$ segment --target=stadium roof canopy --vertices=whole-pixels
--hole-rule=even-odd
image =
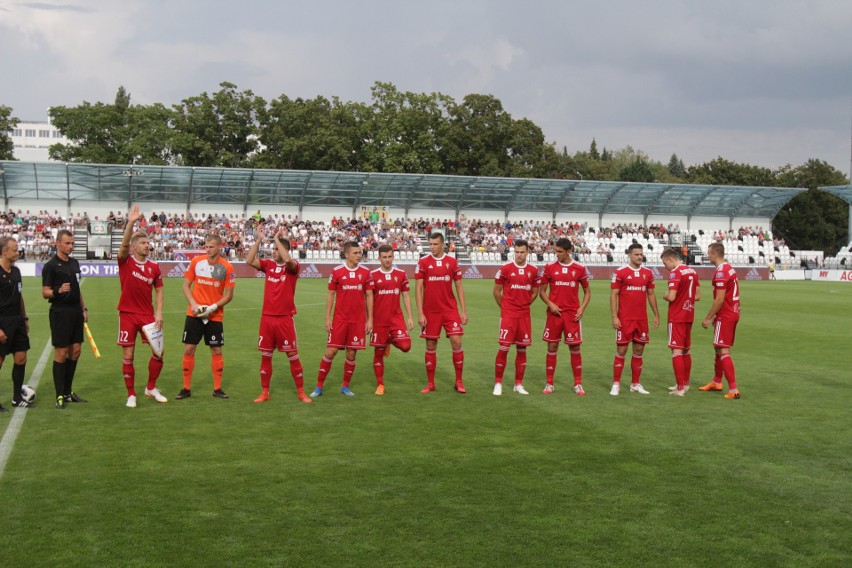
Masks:
[[[500,211],[505,217],[511,212],[549,212],[555,218],[558,213],[621,214],[647,217],[651,215],[698,217],[774,217],[783,205],[804,189],[791,188],[620,182],[608,181],[478,177],[416,174],[148,166],[42,163],[3,161],[0,165],[0,184],[7,206],[10,199],[57,199],[75,201],[168,202],[194,204],[239,204],[246,208],[261,208],[266,205],[302,207],[344,207],[356,212],[360,206],[385,206],[405,210],[406,216],[411,209],[448,209],[459,213],[470,209]]]
[[[831,193],[839,197],[845,201],[852,207],[852,185],[843,185],[841,186],[832,186],[820,187],[817,189]]]

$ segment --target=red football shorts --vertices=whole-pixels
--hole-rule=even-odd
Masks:
[[[632,320],[622,320],[621,323],[622,326],[620,330],[616,330],[616,345],[625,345],[634,342],[634,343],[647,344],[650,342],[649,329],[647,320],[642,321]]]
[[[123,312],[119,312],[119,329],[117,343],[120,346],[135,346],[137,333],[142,336],[142,342],[147,344],[148,340],[142,331],[142,327],[154,321],[154,316],[134,313]]]
[[[521,346],[527,346],[531,345],[531,324],[530,315],[524,317],[500,317],[499,327],[498,344],[504,346],[514,345]]]
[[[573,319],[577,313],[573,311],[561,311],[561,315],[557,316],[553,314],[548,309],[542,340],[551,343],[558,343],[564,335],[564,343],[568,345],[580,345],[582,342],[582,329],[581,322]]]
[[[388,344],[403,340],[411,340],[403,317],[396,317],[390,325],[380,326],[374,326],[370,342],[370,346],[384,346]]]
[[[732,321],[716,319],[715,323],[714,338],[713,343],[715,347],[732,347],[734,344],[735,334],[738,321]]]
[[[442,328],[444,329],[447,337],[454,335],[463,335],[464,333],[459,313],[454,310],[445,312],[425,313],[427,322],[426,326],[422,327],[420,337],[426,339],[436,340],[440,338],[440,333]]]
[[[298,345],[295,324],[294,320],[292,316],[279,316],[261,315],[258,344],[258,350],[270,352],[276,349],[280,352],[288,352],[298,350]]]
[[[669,322],[668,327],[668,346],[672,349],[691,349],[691,331],[693,323],[691,322]]]
[[[358,322],[332,322],[332,331],[328,334],[327,347],[341,349],[346,349],[363,350],[366,346],[366,336],[365,338],[366,324],[365,320]]]

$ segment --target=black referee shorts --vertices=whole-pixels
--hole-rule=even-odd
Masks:
[[[5,334],[7,338],[5,342],[0,344],[0,357],[5,357],[11,353],[15,353],[28,351],[30,348],[29,338],[26,329],[26,323],[23,316],[17,315],[15,316],[0,316],[0,328]]]
[[[83,327],[84,322],[82,309],[78,307],[70,308],[50,308],[49,317],[52,343],[53,347],[63,348],[75,344],[82,344],[84,332]]]

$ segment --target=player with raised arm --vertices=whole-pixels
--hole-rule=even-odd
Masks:
[[[581,320],[591,299],[591,291],[588,281],[588,272],[585,266],[572,259],[573,243],[567,238],[560,238],[555,244],[556,262],[546,265],[542,273],[539,295],[547,306],[547,316],[542,338],[548,345],[546,359],[546,385],[542,393],[551,394],[554,390],[554,377],[557,364],[557,356],[560,339],[569,347],[570,359],[574,382],[573,390],[579,396],[586,396],[582,384],[582,358],[580,348],[582,341],[582,327]],[[583,299],[581,304],[579,297],[579,288],[583,289]]]
[[[195,351],[202,338],[211,350],[211,368],[213,376],[213,397],[226,399],[230,397],[222,390],[221,385],[224,365],[222,351],[224,343],[223,328],[224,306],[232,301],[235,284],[235,273],[232,265],[221,255],[222,241],[218,235],[209,235],[205,241],[206,255],[193,258],[185,274],[182,289],[189,305],[186,316],[182,341],[185,345],[182,363],[183,387],[175,399],[185,399],[191,397],[191,384],[195,361]]]
[[[683,263],[675,250],[667,247],[660,256],[665,268],[670,271],[668,281],[668,288],[663,298],[668,304],[668,345],[672,352],[672,363],[677,385],[669,389],[672,395],[683,396],[689,389],[692,362],[690,353],[691,343],[691,333],[695,311],[695,303],[700,300],[700,283],[696,271]]]
[[[656,330],[659,326],[660,318],[655,295],[653,272],[642,265],[644,255],[642,245],[635,243],[628,247],[627,252],[629,261],[627,266],[621,267],[614,272],[611,281],[610,305],[612,318],[612,325],[616,332],[616,343],[617,351],[613,364],[613,385],[609,394],[616,396],[620,393],[620,383],[628,346],[632,343],[631,373],[632,377],[630,391],[642,394],[650,394],[640,383],[643,361],[644,346],[650,342],[646,302],[650,305],[654,315],[653,325]]]
[[[394,252],[392,246],[385,244],[378,248],[380,267],[370,272],[373,284],[374,310],[373,328],[370,343],[374,348],[374,360],[373,365],[377,383],[376,395],[383,395],[385,391],[384,384],[384,360],[388,355],[392,345],[403,352],[408,352],[412,346],[409,332],[414,326],[410,296],[409,279],[404,271],[393,266]],[[405,309],[405,318],[400,307],[400,296]]]
[[[702,324],[705,329],[714,324],[715,374],[713,380],[698,390],[705,391],[722,391],[722,375],[728,380],[729,392],[723,396],[729,399],[740,399],[740,393],[737,387],[734,364],[730,352],[734,344],[735,333],[740,316],[740,296],[737,271],[725,260],[724,244],[714,242],[708,246],[708,258],[716,268],[712,282],[713,290],[713,303]]]
[[[514,241],[514,261],[503,265],[497,272],[493,289],[493,295],[501,311],[498,339],[499,347],[495,362],[495,384],[492,395],[498,396],[502,395],[502,383],[509,352],[513,344],[516,348],[514,392],[524,395],[529,394],[522,385],[526,368],[527,355],[526,348],[531,345],[531,327],[530,306],[537,295],[540,281],[536,267],[528,263],[529,246],[526,240],[519,239]]]
[[[29,335],[29,322],[22,293],[22,279],[20,270],[15,264],[19,257],[17,240],[10,237],[0,238],[0,368],[10,353],[13,354],[12,380],[13,386],[12,406],[20,408],[35,406],[34,402],[24,401],[21,390],[24,382],[27,357],[27,352],[30,348]],[[1,404],[0,412],[9,412]]]
[[[436,231],[429,236],[430,254],[421,258],[417,265],[415,275],[415,294],[421,331],[420,337],[426,340],[425,362],[428,384],[420,393],[427,393],[435,390],[435,376],[437,361],[437,345],[442,327],[452,346],[452,358],[455,371],[455,390],[462,394],[466,393],[463,381],[464,353],[462,345],[463,327],[468,321],[462,277],[462,273],[455,258],[444,253],[444,236]],[[458,297],[458,304],[453,293],[453,286]]]
[[[325,328],[328,333],[327,348],[319,368],[317,385],[309,397],[314,398],[322,395],[324,384],[337,352],[341,349],[346,349],[341,395],[355,396],[349,386],[355,370],[357,351],[365,349],[367,336],[371,335],[373,324],[373,292],[369,269],[360,264],[363,252],[361,246],[357,242],[349,241],[344,244],[345,263],[334,268],[329,278],[326,308]]]
[[[51,330],[51,340],[54,347],[53,377],[56,396],[55,408],[65,410],[68,402],[83,403],[87,401],[75,393],[72,388],[78,360],[81,354],[84,323],[88,323],[88,311],[80,289],[81,273],[79,263],[76,259],[70,256],[74,249],[74,236],[70,231],[63,229],[56,234],[56,254],[42,268],[42,296],[50,302],[49,318]]]
[[[313,402],[304,391],[303,368],[299,358],[297,335],[293,316],[297,313],[295,302],[295,291],[299,274],[300,264],[290,255],[290,244],[287,228],[281,228],[273,236],[272,260],[266,259],[258,259],[258,249],[263,239],[259,235],[257,240],[250,249],[246,258],[247,264],[263,272],[265,276],[264,297],[259,329],[258,348],[261,353],[260,377],[262,392],[253,402],[260,403],[270,400],[269,392],[272,373],[272,357],[275,349],[285,353],[289,361],[291,374],[295,383],[298,399],[305,403]]]
[[[122,347],[122,371],[128,397],[125,405],[129,408],[135,408],[137,404],[137,395],[135,389],[135,376],[134,357],[137,334],[141,334],[143,343],[149,344],[149,340],[143,330],[144,326],[154,323],[157,329],[162,329],[164,297],[162,276],[159,265],[149,259],[151,249],[146,233],[142,231],[134,233],[134,224],[144,217],[136,204],[128,214],[122,241],[117,255],[120,281],[121,293],[117,309],[119,313],[119,328],[117,344]],[[165,403],[168,399],[155,387],[163,366],[162,352],[158,354],[153,349],[148,364],[148,379],[144,394],[160,403]],[[152,308],[152,290],[154,294],[154,304]]]

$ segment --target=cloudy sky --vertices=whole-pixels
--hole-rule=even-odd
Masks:
[[[592,138],[610,149],[632,146],[665,163],[674,151],[689,165],[719,157],[773,168],[818,157],[849,175],[852,126],[852,1],[846,0],[584,1],[443,1],[315,0],[311,2],[233,0],[0,0],[0,104],[13,107],[15,117],[43,121],[50,105],[75,105],[84,100],[111,102],[119,84],[128,88],[134,103],[175,103],[186,97],[215,90],[225,80],[271,100],[283,93],[291,97],[339,96],[343,100],[369,101],[374,81],[393,82],[401,91],[440,92],[460,100],[468,93],[494,94],[514,118],[528,117],[542,127],[548,139],[572,152],[587,148]]]

